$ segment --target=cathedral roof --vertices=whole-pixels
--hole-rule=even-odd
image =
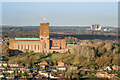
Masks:
[[[40,38],[15,38],[15,40],[40,40]]]

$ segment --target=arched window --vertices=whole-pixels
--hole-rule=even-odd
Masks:
[[[39,44],[38,46],[38,51],[39,49]]]
[[[53,46],[56,46],[56,44],[57,43],[53,42]]]
[[[18,44],[18,51],[20,47],[19,46]]]
[[[44,42],[44,48],[46,48],[46,42]]]
[[[28,46],[28,51],[29,49],[29,44]]]
[[[26,46],[25,44],[25,48],[26,50]]]
[[[56,41],[56,45],[57,47],[57,43]]]
[[[31,50],[33,50],[33,45],[31,45]]]
[[[21,45],[21,51],[23,49],[23,45]]]
[[[36,44],[34,47],[35,51],[36,49]]]
[[[62,48],[62,42],[60,42],[60,48]]]

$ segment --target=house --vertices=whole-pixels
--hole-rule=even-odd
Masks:
[[[58,71],[59,70],[65,71],[66,69],[66,67],[57,67]]]
[[[105,77],[109,78],[109,79],[114,77],[114,74],[109,74],[106,72],[99,72],[95,75],[98,77],[100,77],[107,78]]]
[[[20,70],[21,67],[11,67],[11,70]]]
[[[49,64],[45,61],[43,61],[39,64],[42,65],[47,65]]]
[[[24,76],[21,76],[21,78],[26,79],[28,77]]]
[[[51,71],[56,72],[58,71],[54,69]]]
[[[107,74],[106,77],[109,78],[109,79],[114,77],[114,74]]]
[[[29,77],[33,78],[31,77],[33,77],[33,73],[29,72],[28,73]]]
[[[96,71],[104,71],[102,70],[104,69],[100,68]]]
[[[120,68],[118,65],[113,65],[112,68],[114,70],[119,70]]]
[[[51,74],[48,76],[52,79],[57,79],[59,77],[55,76],[57,75]]]
[[[1,65],[6,66],[7,66],[7,63],[4,61],[0,61],[0,66],[3,66]]]
[[[91,70],[86,67],[83,67],[78,70],[86,71],[90,71]]]
[[[60,61],[59,63],[58,61],[58,66],[64,66],[64,62]]]
[[[14,79],[15,76],[12,74],[11,74],[5,78],[8,79],[12,79],[10,80]]]
[[[10,73],[10,74],[14,72],[13,70],[8,69],[6,70],[1,71],[4,73]]]
[[[20,70],[21,71],[25,70],[25,68],[21,67]]]
[[[53,68],[52,70],[53,72],[57,72],[57,68]]]
[[[68,67],[71,69],[69,70],[78,70],[78,67],[72,66]]]
[[[2,70],[6,68],[0,67],[0,70]]]
[[[106,75],[109,73],[105,72],[97,72],[96,76],[99,77],[107,78],[106,77]]]
[[[48,73],[47,73],[40,71],[39,72],[40,75],[45,75],[43,76],[48,77],[49,76]]]
[[[40,74],[38,74],[34,77],[37,79],[39,78],[40,80]]]
[[[112,70],[109,66],[105,66],[101,68],[103,68],[103,70],[108,70],[106,69],[111,70]]]
[[[45,65],[40,65],[41,68],[45,68]]]
[[[57,72],[57,68],[55,67],[49,67],[48,69],[54,72]]]
[[[26,70],[22,70],[22,73],[26,72],[24,71]]]
[[[20,65],[16,64],[9,64],[10,67],[18,67]]]
[[[0,79],[4,78],[6,77],[2,74],[0,74]]]

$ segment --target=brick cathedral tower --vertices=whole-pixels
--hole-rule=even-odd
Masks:
[[[40,23],[40,39],[49,39],[49,23]]]
[[[41,51],[45,53],[48,53],[49,51],[49,23],[40,23],[40,35],[41,47]]]

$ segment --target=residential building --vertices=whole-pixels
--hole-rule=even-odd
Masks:
[[[64,66],[64,62],[60,61],[59,63],[58,61],[58,66]]]

